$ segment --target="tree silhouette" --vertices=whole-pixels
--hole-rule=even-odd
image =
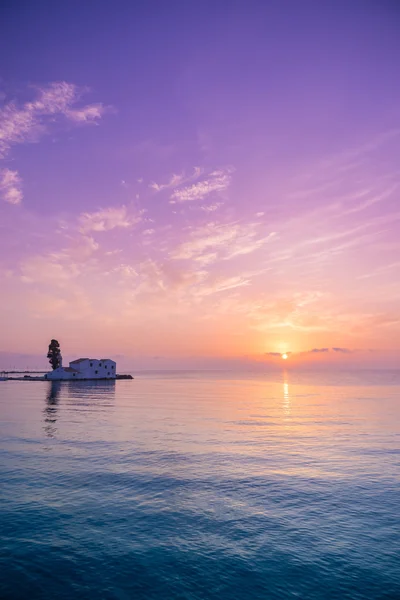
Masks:
[[[60,349],[60,345],[58,341],[54,339],[52,339],[50,345],[49,343],[47,358],[48,358],[53,370],[54,370],[61,366],[62,362],[62,358]]]

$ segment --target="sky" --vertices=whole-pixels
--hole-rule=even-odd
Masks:
[[[51,337],[59,340],[64,356],[110,356],[142,368],[191,368],[280,364],[285,352],[291,365],[359,365],[398,366],[400,355],[400,90],[400,4],[394,0],[317,0],[165,2],[48,2],[1,2],[0,19],[0,363],[6,366],[45,355]]]

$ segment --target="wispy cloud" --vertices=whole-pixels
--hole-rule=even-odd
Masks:
[[[367,196],[365,200],[359,204],[353,206],[342,212],[341,216],[347,215],[360,212],[366,209],[391,197],[394,192],[398,189],[398,183],[385,189],[381,192],[376,194],[369,192],[363,195]]]
[[[163,183],[151,182],[148,186],[156,192],[160,192],[166,189],[172,189],[182,185],[190,181],[197,180],[202,174],[204,170],[200,167],[195,167],[192,174],[188,176],[182,173],[180,174],[173,174],[168,181]]]
[[[224,258],[228,260],[241,255],[245,255],[250,254],[263,247],[267,243],[271,241],[276,235],[276,232],[272,232],[265,236],[258,237],[256,233],[251,232],[247,235],[239,236],[238,238],[227,253]]]
[[[202,271],[198,271],[191,269],[181,268],[169,261],[159,261],[149,258],[137,265],[136,270],[139,281],[134,291],[134,296],[137,297],[141,296],[147,299],[160,299],[160,292],[164,296],[182,291],[201,281],[207,275]]]
[[[239,276],[227,277],[229,278],[219,277],[213,280],[212,278],[207,282],[200,286],[195,290],[195,295],[198,297],[207,296],[218,293],[250,285],[251,281],[251,277],[244,275],[237,275]]]
[[[218,169],[209,174],[206,178],[191,185],[175,190],[171,196],[170,203],[172,204],[196,201],[203,199],[212,193],[218,193],[227,189],[231,182],[232,169],[228,168],[229,169]]]
[[[95,232],[102,232],[111,230],[117,228],[127,228],[141,221],[141,215],[130,215],[126,206],[123,206],[117,207],[110,207],[90,213],[85,213],[81,214],[78,220],[79,222],[79,228],[82,233]]]
[[[51,251],[26,257],[22,259],[19,265],[19,271],[21,280],[26,283],[37,284],[48,284],[53,287],[62,287],[71,286],[72,281],[76,279],[83,271],[87,272],[91,261],[93,267],[96,261],[93,259],[99,249],[99,245],[92,237],[78,233],[64,235],[62,239],[64,243],[62,247]]]
[[[36,98],[32,101],[19,105],[15,102],[7,103],[0,111],[0,157],[4,157],[13,145],[35,141],[42,135],[47,132],[49,124],[53,121],[56,116],[61,116],[73,122],[88,123],[93,123],[102,117],[106,109],[101,103],[86,105],[78,108],[76,104],[79,100],[83,91],[73,84],[65,82],[56,82],[41,88],[37,88]]]
[[[396,261],[396,262],[388,264],[386,264],[367,273],[358,276],[357,278],[358,280],[367,279],[383,274],[393,269],[399,269],[400,267],[400,261]]]
[[[172,254],[172,257],[176,259],[193,259],[198,260],[205,255],[209,256],[211,252],[217,257],[227,260],[239,255],[249,254],[260,248],[274,237],[274,232],[267,234],[260,229],[260,224],[256,223],[247,223],[243,224],[236,222],[231,223],[221,224],[211,223],[193,230],[189,240],[178,246]]]
[[[208,205],[202,205],[200,208],[202,211],[207,213],[214,212],[220,208],[223,204],[222,202],[218,202]]]
[[[0,196],[5,202],[16,205],[21,203],[23,197],[22,188],[22,182],[20,177],[17,171],[12,170],[8,168],[3,168],[5,169],[0,169]]]
[[[173,188],[179,185],[183,182],[184,178],[184,176],[183,175],[173,174],[170,179],[170,180],[164,183],[151,182],[149,185],[150,188],[157,192],[159,192],[165,189]]]
[[[195,229],[192,233],[189,240],[181,244],[172,254],[173,258],[180,259],[188,259],[197,257],[205,252],[209,253],[210,249],[223,247],[230,243],[237,238],[241,227],[236,223],[221,225],[210,223],[209,225]]]
[[[78,123],[92,123],[98,121],[103,115],[105,111],[104,106],[100,103],[89,105],[79,109],[69,109],[65,114],[69,119]]]
[[[349,354],[355,351],[352,350],[347,348],[338,347],[334,347],[333,346],[332,351],[338,353]]]
[[[319,197],[330,195],[330,191],[334,192],[338,185],[345,183],[347,185],[350,179],[359,173],[367,166],[370,159],[374,157],[374,152],[382,150],[383,146],[387,147],[390,144],[398,144],[400,137],[400,129],[397,128],[378,134],[371,139],[359,145],[344,150],[332,156],[323,158],[316,163],[313,163],[307,171],[302,173],[300,178],[303,182],[303,189],[297,190],[291,195],[294,198],[307,198],[312,195]]]
[[[27,283],[31,283],[48,284],[52,286],[59,286],[64,287],[79,275],[81,271],[78,265],[57,254],[51,254],[45,255],[38,255],[28,258],[20,264],[21,280]]]

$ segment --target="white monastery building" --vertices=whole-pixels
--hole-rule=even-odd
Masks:
[[[112,379],[116,379],[116,362],[110,359],[102,359],[80,358],[69,363],[69,367],[65,367],[61,366],[54,370],[49,372],[45,375],[45,379],[54,380],[81,380]]]

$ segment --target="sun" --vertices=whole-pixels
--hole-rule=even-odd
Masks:
[[[287,360],[288,359],[288,355],[285,353],[284,354],[283,353],[281,357],[283,360]]]

